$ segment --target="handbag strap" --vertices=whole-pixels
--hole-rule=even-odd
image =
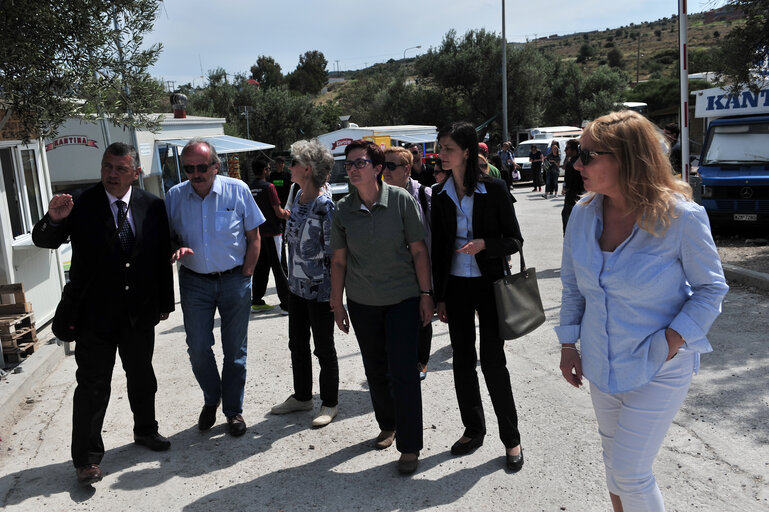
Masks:
[[[518,251],[520,260],[520,270],[522,273],[526,269],[522,247],[522,245],[518,239],[513,239],[514,243],[518,247]],[[505,275],[511,275],[510,269],[507,263],[506,259],[503,259],[503,263],[504,271]]]

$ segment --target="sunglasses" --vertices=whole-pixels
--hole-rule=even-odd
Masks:
[[[612,154],[611,152],[603,151],[593,151],[589,150],[579,149],[579,158],[583,165],[588,165],[597,155]]]
[[[293,158],[290,163],[289,167],[292,167],[296,165],[303,165],[301,161],[296,158]]]
[[[373,164],[372,160],[360,158],[353,161],[345,160],[344,163],[344,170],[350,170],[353,166],[357,169],[361,169],[365,167],[369,163]]]
[[[215,163],[207,163],[209,164],[187,165],[183,165],[182,168],[186,174],[193,174],[196,172],[202,174],[206,172]]]
[[[488,164],[487,163],[479,162],[479,166],[481,169],[485,169],[488,168]]]
[[[397,164],[393,162],[386,162],[385,161],[384,166],[387,170],[394,171],[396,168],[401,167],[405,167],[405,164]]]

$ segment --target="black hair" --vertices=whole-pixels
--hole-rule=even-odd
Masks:
[[[460,121],[445,127],[439,131],[437,136],[438,140],[445,137],[449,137],[463,150],[468,150],[468,156],[466,164],[464,180],[465,194],[471,196],[481,175],[481,171],[478,162],[478,142],[477,133],[473,125],[468,122]]]
[[[380,146],[373,142],[366,140],[360,139],[355,140],[345,147],[345,157],[347,157],[352,150],[359,149],[365,149],[367,156],[372,162],[372,167],[376,167],[379,165],[384,165],[385,161],[384,153]]]
[[[117,157],[130,156],[132,160],[132,167],[135,171],[140,165],[137,152],[134,146],[126,144],[122,142],[114,142],[105,149],[104,155],[109,154]]]
[[[256,176],[261,176],[264,174],[265,170],[268,166],[267,162],[261,159],[254,159],[251,164],[251,168],[253,172]]]

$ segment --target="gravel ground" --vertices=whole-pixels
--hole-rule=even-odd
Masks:
[[[769,273],[769,241],[765,238],[753,238],[740,235],[725,236],[723,235],[715,235],[715,240],[722,262],[735,265],[758,272]]]

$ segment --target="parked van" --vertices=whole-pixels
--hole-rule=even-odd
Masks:
[[[529,157],[532,146],[536,146],[545,156],[553,140],[558,141],[561,154],[561,165],[563,165],[565,158],[565,145],[567,141],[573,138],[577,140],[578,136],[572,137],[560,137],[540,139],[533,139],[521,142],[515,150],[514,155],[515,163],[521,166],[521,181],[532,181],[533,179]],[[564,171],[562,166],[559,174],[563,177]]]
[[[732,96],[725,90],[716,88],[694,92],[696,99],[695,117],[705,118],[708,124],[700,160],[698,172],[702,180],[701,203],[705,208],[713,226],[732,225],[769,226],[769,87],[765,86],[757,94],[747,90]]]

